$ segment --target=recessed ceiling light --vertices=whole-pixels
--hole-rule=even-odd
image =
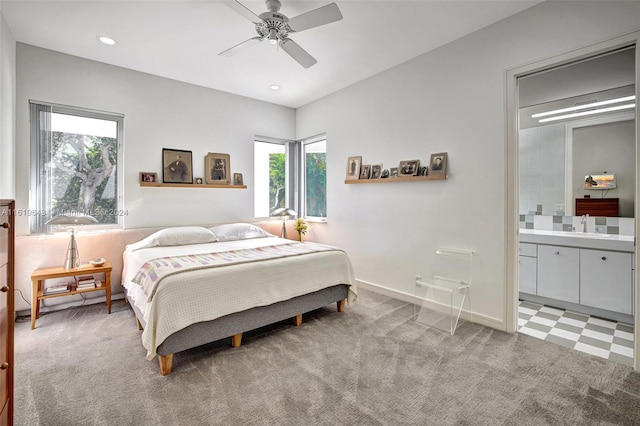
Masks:
[[[274,85],[276,84],[272,85],[269,87],[273,90],[279,90],[281,87],[278,85]]]
[[[116,43],[117,42],[113,39],[107,36],[100,36],[99,35],[98,40],[104,44],[109,45],[115,45]]]

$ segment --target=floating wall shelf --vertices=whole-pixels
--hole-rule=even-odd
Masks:
[[[188,184],[168,183],[146,182],[140,182],[140,187],[162,187],[185,188],[207,188],[230,189],[245,189],[248,187],[245,185],[215,184]]]
[[[344,180],[345,184],[362,184],[383,183],[406,182],[424,181],[435,180],[446,180],[446,175],[442,174],[437,175],[417,176],[406,176],[391,178],[365,179]]]

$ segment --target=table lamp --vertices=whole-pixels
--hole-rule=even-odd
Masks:
[[[59,215],[46,222],[45,225],[54,226],[65,226],[69,227],[71,233],[64,268],[68,270],[80,266],[80,261],[79,254],[75,237],[75,228],[79,225],[98,223],[96,219],[91,216],[85,215]]]
[[[286,229],[286,221],[289,216],[295,216],[296,212],[289,208],[284,207],[282,208],[278,208],[271,212],[271,217],[280,217],[282,221],[282,225],[281,238],[287,238]]]

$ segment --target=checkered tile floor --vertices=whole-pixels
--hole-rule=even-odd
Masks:
[[[633,366],[633,326],[626,324],[601,319],[585,315],[524,301],[519,301],[519,310],[518,327],[519,332],[573,349],[611,360],[629,366]]]

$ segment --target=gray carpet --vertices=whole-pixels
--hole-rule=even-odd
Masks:
[[[241,425],[441,425],[640,424],[640,375],[618,364],[523,335],[512,335],[464,322],[453,337],[411,321],[413,305],[362,290],[357,303],[340,315],[333,306],[305,315],[302,327],[293,327],[289,321],[245,335],[241,348],[230,348],[230,339],[175,355],[173,374],[161,377],[157,361],[147,362],[132,311],[123,301],[115,302],[110,316],[103,304],[46,314],[37,323],[37,329],[31,332],[29,322],[16,323],[15,425]]]

